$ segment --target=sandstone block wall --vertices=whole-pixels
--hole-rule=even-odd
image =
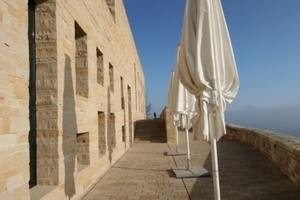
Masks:
[[[28,70],[29,64],[29,57],[27,29],[28,16],[27,7],[27,2],[23,0],[2,0],[0,3],[0,75],[0,199],[29,199],[28,183],[29,177],[28,165],[29,159],[28,139],[29,125],[29,112],[28,108],[29,104],[29,96],[28,92],[29,78],[29,74]]]
[[[35,15],[35,25],[36,107],[36,167],[37,185],[29,189],[28,181],[32,178],[29,173],[31,167],[30,162],[29,150],[32,146],[29,142],[29,79],[28,8],[28,1],[20,0],[2,0],[0,4],[0,33],[1,37],[0,50],[1,63],[0,68],[0,199],[79,199],[125,152],[133,141],[134,135],[134,121],[145,118],[145,80],[143,70],[139,59],[122,0],[87,1],[83,0],[36,0]],[[43,194],[36,193],[43,190]]]
[[[174,124],[173,116],[172,115],[169,108],[167,107],[165,107],[162,112],[160,116],[160,118],[164,119],[165,121],[166,128],[167,142],[174,142],[175,140],[175,129],[177,128]]]
[[[250,144],[256,148],[265,156],[280,170],[296,185],[300,188],[300,138],[286,135],[265,130],[255,129],[246,128],[234,125],[228,124],[227,127],[227,132],[226,136],[230,138],[242,141],[242,142]]]

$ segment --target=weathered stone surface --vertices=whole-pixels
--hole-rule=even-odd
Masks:
[[[227,137],[239,140],[246,143],[250,144],[256,148],[265,156],[280,170],[296,185],[300,188],[300,138],[282,134],[266,130],[254,129],[242,127],[234,125],[228,124],[227,127]]]
[[[30,103],[36,105],[37,181],[38,185],[57,187],[51,194],[44,194],[46,199],[77,199],[120,158],[133,142],[134,124],[136,120],[144,118],[145,114],[145,87],[144,76],[122,1],[96,1],[49,0],[45,1],[36,1],[35,41],[36,93],[36,101]],[[29,148],[28,135],[30,130],[29,119],[29,72],[30,66],[28,32],[28,2],[23,0],[5,0],[0,2],[0,33],[2,42],[0,46],[0,160],[0,199],[30,199],[28,186],[29,176]],[[78,133],[88,133],[81,137],[77,137]],[[81,30],[76,33],[77,25]],[[87,166],[79,170],[83,165]],[[99,118],[98,112],[102,113]]]
[[[168,142],[175,141],[175,128],[176,128],[174,124],[174,120],[172,114],[170,113],[170,109],[167,107],[165,107],[162,112],[160,118],[164,119],[166,124],[166,128],[167,140]]]

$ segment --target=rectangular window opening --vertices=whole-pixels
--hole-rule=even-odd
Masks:
[[[79,172],[81,171],[89,165],[90,165],[90,161],[89,144],[89,132],[84,132],[80,133],[77,133],[76,141],[77,157],[77,171]]]
[[[123,77],[120,77],[120,85],[121,89],[120,87],[121,91],[121,108],[124,109],[125,107],[124,100],[124,96],[123,81]]]
[[[115,20],[115,0],[106,0],[107,5],[110,12],[114,20]]]
[[[106,154],[106,137],[105,132],[106,134],[105,129],[106,131],[105,122],[105,113],[100,111],[98,113],[98,144],[99,154],[99,158]]]
[[[112,65],[111,64],[110,62],[109,65],[109,77],[110,91],[113,92],[114,92],[114,69]]]
[[[97,80],[98,84],[102,85],[103,87],[104,85],[104,71],[103,56],[102,52],[97,48],[96,50],[97,62]]]
[[[88,58],[87,53],[88,55],[87,35],[84,31],[78,24],[79,23],[75,22],[75,36],[76,48],[75,61],[76,81],[76,94],[86,98],[88,98],[89,85],[88,84]]]
[[[110,114],[109,127],[109,133],[108,131],[109,143],[110,148],[111,152],[115,147],[116,149],[116,134],[115,119],[115,114],[113,113]]]
[[[122,127],[122,142],[125,142],[126,140],[126,132],[124,124]]]

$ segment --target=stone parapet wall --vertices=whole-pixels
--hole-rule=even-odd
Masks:
[[[226,136],[230,138],[234,139],[250,144],[256,148],[265,156],[280,170],[297,186],[300,188],[300,138],[282,134],[266,130],[254,129],[228,124],[227,124],[226,128],[227,132]]]
[[[171,113],[170,114],[170,109],[167,107],[165,107],[162,112],[160,116],[160,118],[164,119],[165,120],[166,130],[167,142],[175,141],[175,130],[176,126],[175,128],[173,117]]]

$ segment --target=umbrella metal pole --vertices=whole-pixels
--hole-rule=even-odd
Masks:
[[[214,192],[214,194],[215,200],[219,200],[221,199],[220,194],[219,174],[218,162],[217,149],[217,139],[216,141],[214,134],[215,134],[214,125],[211,123],[214,123],[214,116],[213,114],[209,114],[209,120],[210,132],[211,150],[213,174]]]
[[[175,129],[176,141],[176,152],[179,153],[179,147],[178,134],[178,127],[177,125]]]
[[[187,169],[189,170],[193,169],[191,167],[190,154],[190,150],[189,139],[188,130],[189,132],[188,128],[189,122],[189,118],[187,114],[186,116],[186,123],[185,130],[186,134],[187,148]]]

